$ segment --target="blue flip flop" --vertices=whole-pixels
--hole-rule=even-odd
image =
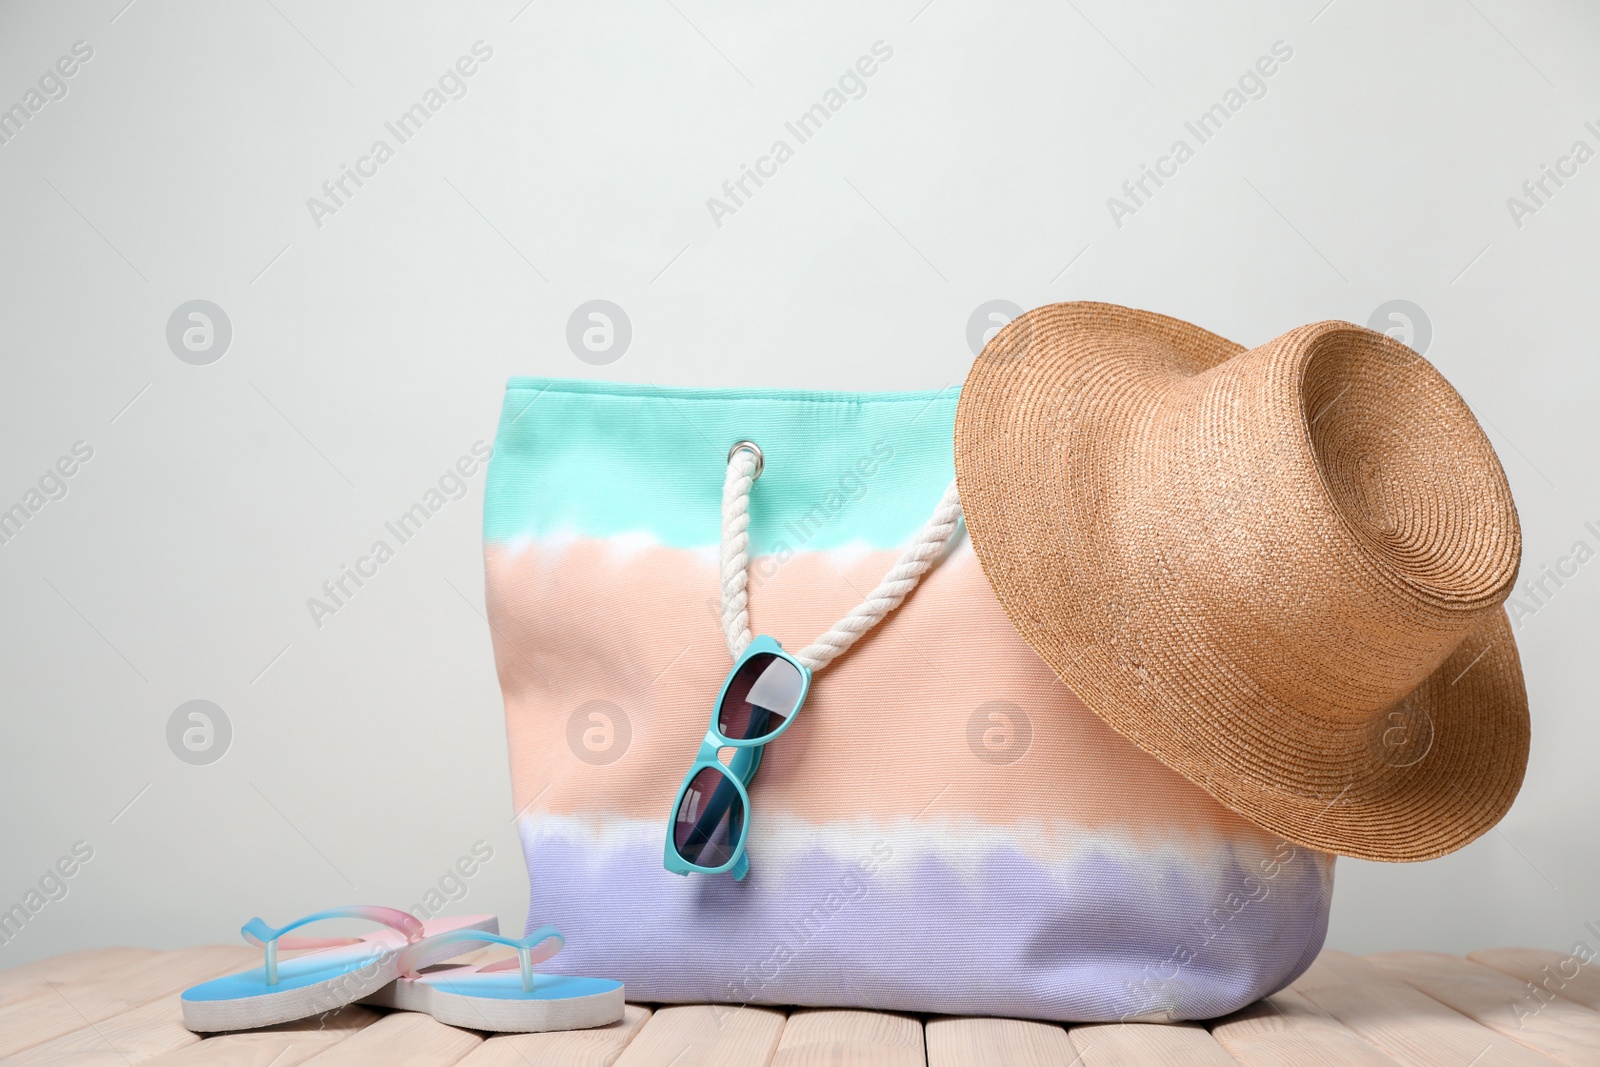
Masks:
[[[252,1029],[309,1017],[350,1004],[393,982],[399,974],[401,955],[432,937],[450,936],[454,939],[433,950],[444,953],[430,958],[428,950],[411,953],[411,966],[424,967],[467,950],[463,946],[475,940],[480,947],[498,939],[498,919],[491,915],[444,918],[425,923],[405,912],[379,906],[349,906],[314,913],[275,929],[257,917],[241,928],[246,941],[264,948],[264,966],[195,985],[181,993],[184,1026],[200,1033]],[[310,938],[284,935],[307,924],[332,919],[363,919],[381,924],[385,928],[359,938]],[[288,960],[279,960],[279,951],[306,951]]]
[[[384,989],[361,1000],[365,1004],[427,1013],[447,1025],[493,1032],[536,1032],[582,1029],[611,1024],[623,1019],[625,1007],[624,984],[613,980],[534,973],[533,967],[557,954],[565,941],[555,927],[546,925],[520,941],[461,929],[433,935],[406,947],[399,956],[400,977]],[[429,962],[446,959],[489,942],[516,948],[518,956],[485,966],[453,965],[429,967]]]

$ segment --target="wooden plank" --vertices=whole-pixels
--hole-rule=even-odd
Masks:
[[[1211,1034],[1232,1057],[1248,1067],[1393,1067],[1396,1061],[1291,990],[1286,990],[1213,1023]]]
[[[176,996],[170,996],[64,1034],[0,1060],[4,1067],[125,1067],[201,1041],[199,1037],[181,1025],[181,1009]]]
[[[207,979],[246,967],[259,956],[259,950],[242,946],[204,946],[159,954],[156,958],[136,960],[87,979],[48,985],[38,994],[0,1008],[0,1058],[105,1021]]]
[[[302,1062],[311,1067],[446,1067],[459,1061],[483,1043],[483,1037],[476,1033],[447,1026],[424,1014],[411,1012],[396,1012],[383,1017],[327,1049]]]
[[[1070,1063],[1077,1057],[1065,1029],[1060,1025],[1012,1019],[986,1018],[941,1018],[928,1021],[924,1027],[928,1067],[1059,1067]]]
[[[1069,1036],[1085,1067],[1238,1067],[1237,1063],[1207,1031],[1200,1027],[1186,1024],[1111,1023],[1079,1026],[1069,1029]]]
[[[1484,1067],[1550,1067],[1551,1061],[1522,1045],[1471,1020],[1371,964],[1341,952],[1326,951],[1291,988],[1407,1067],[1460,1067],[1474,1063]]]
[[[0,1008],[47,991],[50,983],[85,981],[127,965],[162,955],[159,951],[146,949],[114,949],[86,950],[38,961],[0,974]]]
[[[204,1041],[182,1025],[182,1002],[175,992],[122,1014],[83,1027],[1,1060],[4,1066],[54,1067],[64,1064],[117,1067],[175,1056],[183,1063],[241,1063],[272,1062],[271,1055],[261,1060],[252,1053],[252,1046],[273,1044],[277,1067],[290,1067],[378,1018],[377,1013],[361,1008],[349,1008],[282,1027],[221,1036]],[[278,1030],[302,1033],[273,1037]],[[204,1047],[211,1050],[203,1055],[192,1055]],[[221,972],[233,970],[232,963]]]
[[[616,1067],[744,1067],[760,1067],[770,1062],[786,1019],[782,1012],[767,1009],[722,1005],[667,1006],[656,1010],[616,1061]]]
[[[331,1013],[279,1026],[207,1037],[178,1050],[144,1061],[144,1067],[294,1067],[377,1021],[380,1016],[373,1010],[352,1005]]]
[[[610,1067],[645,1025],[651,1014],[650,1009],[637,1005],[628,1005],[623,1020],[610,1026],[567,1032],[491,1036],[487,1041],[460,1061],[459,1067]]]
[[[913,1018],[873,1011],[827,1010],[799,1010],[789,1017],[771,1062],[774,1067],[922,1067],[926,1064],[922,1023]]]
[[[1600,960],[1585,961],[1581,956],[1542,949],[1501,948],[1470,952],[1467,959],[1495,969],[1536,987],[1535,995],[1545,1000],[1550,995],[1556,995],[1600,1011]]]
[[[1570,1067],[1592,1067],[1600,1062],[1600,1013],[1558,996],[1546,1001],[1531,993],[1524,982],[1483,965],[1450,955],[1422,952],[1397,952],[1363,957],[1370,963],[1477,1022]]]
[[[48,982],[79,981],[126,964],[160,955],[158,950],[144,948],[122,947],[81,950],[39,960],[0,971],[0,1005],[12,1000],[23,990],[33,992]]]

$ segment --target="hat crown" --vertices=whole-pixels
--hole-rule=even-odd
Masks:
[[[1328,497],[1354,540],[1365,548],[1370,559],[1419,598],[1435,606],[1476,612],[1499,606],[1510,592],[1520,560],[1520,527],[1507,481],[1494,450],[1465,402],[1431,364],[1389,336],[1341,322],[1303,329],[1310,338],[1289,343],[1301,370],[1300,400],[1312,451]]]
[[[1134,552],[1161,561],[1169,594],[1161,608],[1181,610],[1227,660],[1222,671],[1277,705],[1336,721],[1367,720],[1384,713],[1428,676],[1509,594],[1520,554],[1520,531],[1502,469],[1465,403],[1431,365],[1390,337],[1346,323],[1324,322],[1302,328],[1150,392],[1144,432],[1135,439],[1148,458],[1125,467],[1146,473],[1125,483],[1123,506],[1142,533],[1127,542]],[[1152,622],[1140,612],[1127,616],[1130,635]]]

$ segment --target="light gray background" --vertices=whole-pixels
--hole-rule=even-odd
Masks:
[[[1557,561],[1600,515],[1593,445],[1600,160],[1591,161],[1518,227],[1506,201],[1600,122],[1600,10],[1577,2],[1482,0],[990,5],[967,0],[751,5],[714,0],[439,4],[110,1],[0,6],[0,107],[12,104],[81,39],[95,54],[0,152],[0,509],[14,505],[80,439],[94,455],[0,552],[4,721],[0,752],[0,909],[11,907],[80,839],[95,855],[0,953],[0,967],[80,946],[230,941],[251,913],[280,920],[343,900],[411,905],[481,838],[496,851],[456,906],[521,924],[528,890],[513,831],[501,708],[481,604],[481,473],[320,629],[305,605],[477,441],[491,439],[504,378],[526,373],[669,383],[873,389],[944,388],[966,374],[968,317],[981,303],[1103,299],[1175,314],[1250,345],[1323,317],[1365,321],[1386,300],[1412,300],[1432,324],[1431,358],[1477,410],[1505,462],[1524,521],[1525,574]],[[1353,950],[1571,944],[1600,913],[1594,698],[1600,563],[1589,563],[1518,629],[1535,723],[1527,786],[1503,825],[1451,858],[1407,867],[1340,861],[1331,945]],[[705,203],[881,39],[894,56],[743,208],[716,226]],[[314,225],[307,204],[480,39],[494,56],[338,213]],[[1147,204],[1115,226],[1105,201],[1159,156],[1280,39],[1294,56]],[[167,748],[167,719],[192,699],[215,701],[232,721],[232,747],[210,766],[184,764]],[[592,298],[624,307],[634,339],[617,362],[593,368],[566,347],[568,315]],[[168,349],[167,318],[193,298],[224,308],[234,337],[220,361],[196,367]]]

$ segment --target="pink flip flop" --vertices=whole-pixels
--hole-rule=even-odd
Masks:
[[[400,973],[401,954],[428,938],[450,933],[454,940],[409,956],[412,967],[424,967],[465,951],[476,932],[487,935],[476,947],[498,940],[498,919],[492,915],[443,918],[425,923],[398,909],[373,906],[354,906],[323,910],[276,929],[255,917],[241,929],[246,940],[265,949],[264,966],[189,987],[181,996],[185,1027],[198,1033],[251,1029],[305,1018],[350,1004],[392,983]],[[311,938],[284,936],[290,931],[317,921],[354,918],[380,923],[385,928],[359,938]],[[279,951],[312,950],[291,959],[279,961]]]

